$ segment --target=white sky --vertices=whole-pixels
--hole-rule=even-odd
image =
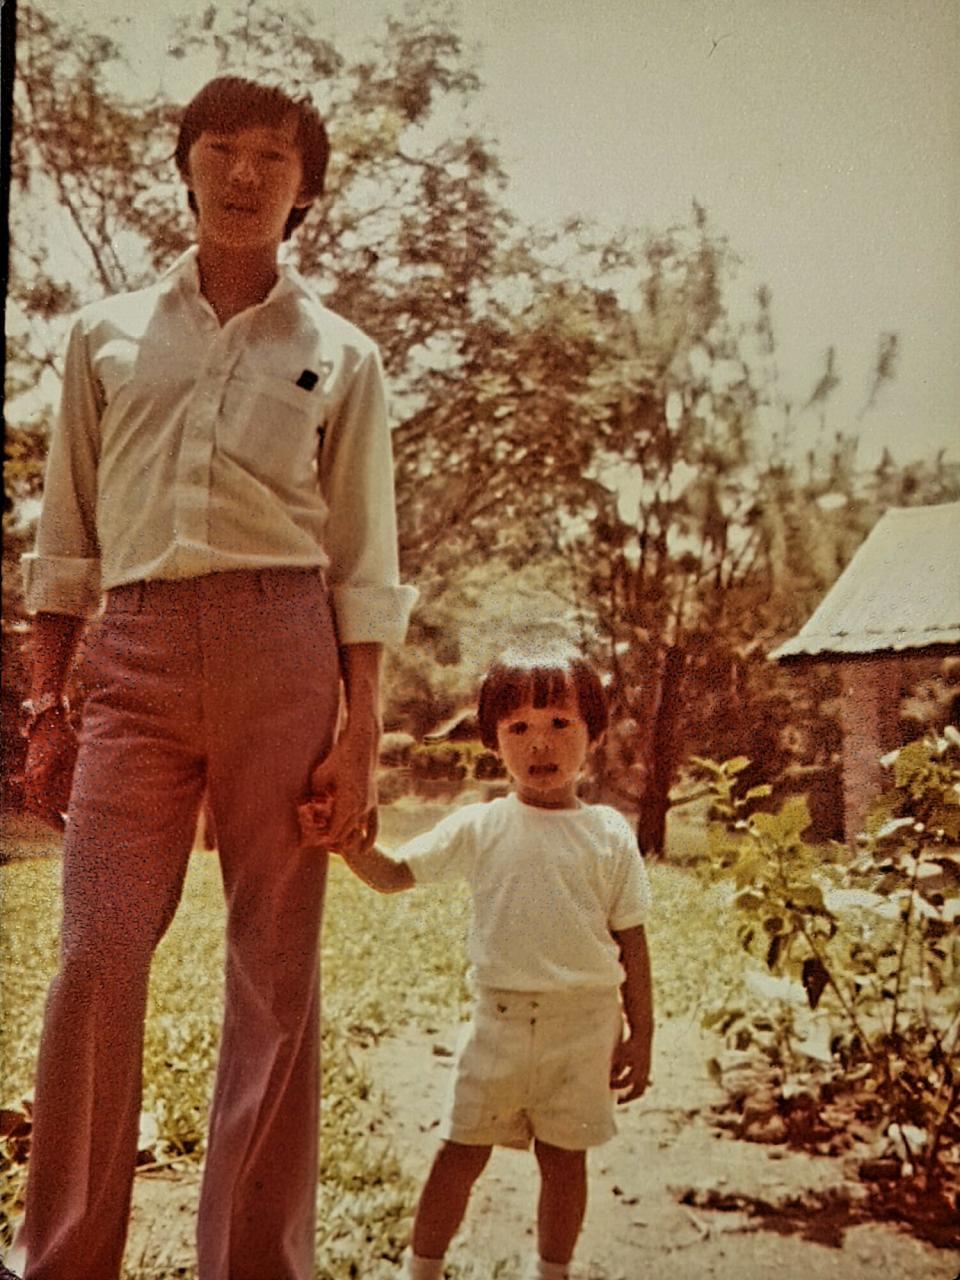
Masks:
[[[955,0],[448,0],[450,12],[477,53],[485,87],[470,114],[497,139],[511,182],[509,201],[526,219],[554,221],[576,214],[655,229],[686,219],[695,196],[744,261],[744,281],[769,284],[773,291],[781,370],[786,392],[803,401],[819,376],[826,347],[836,345],[841,382],[829,422],[848,427],[865,399],[879,333],[895,329],[902,340],[897,379],[861,424],[861,461],[870,461],[885,444],[903,461],[946,444],[960,457],[960,4]],[[47,0],[45,9],[84,18],[92,30],[112,15],[124,17],[132,72],[141,90],[160,84],[178,97],[189,97],[209,72],[166,57],[169,16],[193,6],[185,0],[154,0],[142,9],[130,0]],[[403,0],[306,0],[324,32],[339,43],[377,33],[385,11],[400,12]]]

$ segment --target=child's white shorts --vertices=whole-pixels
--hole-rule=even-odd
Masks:
[[[566,1150],[582,1150],[608,1141],[616,1132],[613,1095],[609,1083],[613,1052],[620,1039],[623,1025],[619,994],[615,988],[543,993],[481,988],[476,995],[472,1021],[464,1028],[451,1095],[441,1132],[446,1139],[469,1145],[497,1145],[526,1148],[533,1137]]]

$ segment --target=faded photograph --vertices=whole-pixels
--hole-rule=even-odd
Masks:
[[[951,1277],[960,1272],[960,99],[960,9],[946,0],[597,0],[229,0],[7,2],[2,8],[7,194],[0,945],[0,1280],[576,1280]]]

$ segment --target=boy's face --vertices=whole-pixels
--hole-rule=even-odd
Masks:
[[[520,706],[499,721],[497,727],[499,753],[514,782],[517,795],[523,803],[546,808],[576,807],[576,783],[590,745],[588,728],[573,697],[569,695],[562,703],[538,708],[529,703]]]
[[[202,132],[190,149],[187,181],[198,207],[198,239],[212,245],[234,249],[278,248],[291,209],[311,203],[302,193],[303,176],[302,159],[296,139],[297,119],[292,115],[280,125],[253,124],[231,133]]]

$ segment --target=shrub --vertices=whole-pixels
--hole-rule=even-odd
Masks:
[[[885,758],[893,782],[876,805],[857,849],[815,845],[803,839],[810,820],[803,798],[790,798],[775,814],[751,811],[768,793],[764,786],[742,791],[737,781],[748,763],[742,758],[720,763],[696,761],[709,780],[712,816],[707,850],[700,868],[709,880],[732,883],[742,948],[763,962],[769,976],[764,993],[783,997],[760,1010],[723,1006],[714,1009],[706,1021],[731,1036],[739,1049],[757,1048],[779,1073],[819,1070],[821,1098],[849,1094],[854,1113],[888,1138],[906,1176],[917,1180],[926,1194],[944,1188],[960,1167],[960,1044],[960,942],[956,931],[960,894],[960,733],[948,727],[943,734],[918,740]]]

